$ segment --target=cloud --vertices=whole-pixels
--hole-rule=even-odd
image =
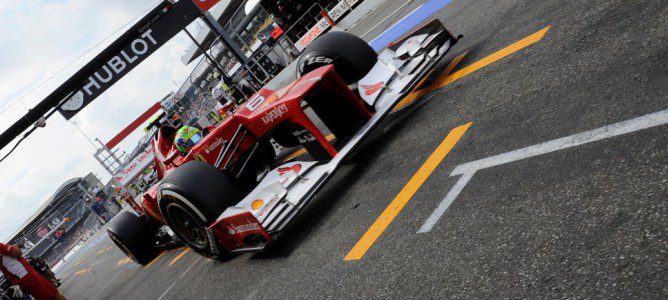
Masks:
[[[133,19],[150,6],[148,1],[120,0],[115,1],[99,0],[41,1],[27,0],[23,1],[0,1],[0,43],[3,47],[3,54],[0,58],[0,110],[5,107],[78,57],[92,46]],[[111,177],[93,158],[95,150],[76,127],[57,114],[47,120],[47,126],[34,132],[9,158],[0,164],[0,171],[3,175],[0,181],[0,213],[10,217],[0,218],[0,241],[7,241],[10,236],[62,183],[71,178],[84,176],[90,172],[97,174],[104,182]],[[83,131],[91,137],[106,142],[154,103],[171,91],[177,89],[173,82],[182,83],[195,65],[186,67],[179,61],[190,40],[182,32],[165,45],[86,108],[75,118]],[[102,48],[97,48],[68,68],[61,74],[0,115],[0,130],[4,130],[48,94]],[[122,151],[130,152],[144,132],[140,129],[118,146]],[[0,154],[4,155],[10,147],[5,147]],[[102,44],[111,43],[111,39]]]

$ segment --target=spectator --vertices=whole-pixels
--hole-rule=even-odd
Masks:
[[[37,300],[49,300],[53,299],[57,300],[66,299],[58,290],[56,286],[38,273],[22,256],[22,250],[17,246],[7,245],[0,242],[0,270],[13,286],[20,286],[20,288],[28,293]]]

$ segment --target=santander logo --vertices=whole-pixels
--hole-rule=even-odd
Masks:
[[[218,137],[212,144],[205,146],[204,151],[208,154],[219,146],[224,143],[224,140],[222,138]]]
[[[372,85],[360,85],[365,91],[365,95],[369,96],[374,94],[380,90],[384,85],[384,82],[380,82]]]

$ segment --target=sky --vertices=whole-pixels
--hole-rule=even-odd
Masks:
[[[72,120],[78,124],[81,130],[57,113],[47,120],[47,125],[30,135],[11,156],[0,164],[0,241],[5,242],[66,180],[93,172],[106,184],[110,176],[94,158],[95,149],[86,139],[81,131],[90,137],[106,142],[152,105],[185,81],[195,64],[184,66],[180,59],[189,44],[189,38],[182,32],[171,40],[89,105]],[[17,120],[113,40],[122,30],[80,59],[76,59],[117,30],[123,27],[159,2],[154,0],[23,0],[19,1],[0,1],[0,43],[2,51],[0,59],[0,130],[4,131]],[[120,152],[130,152],[145,132],[140,128],[119,145]],[[16,100],[74,61],[71,66],[20,101]],[[11,148],[12,144],[0,151],[0,158]],[[198,28],[191,28],[194,33]]]

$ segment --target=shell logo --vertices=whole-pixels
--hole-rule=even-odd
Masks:
[[[263,206],[264,202],[264,201],[259,199],[257,200],[256,200],[251,203],[251,207],[253,210],[257,210],[261,208]]]

